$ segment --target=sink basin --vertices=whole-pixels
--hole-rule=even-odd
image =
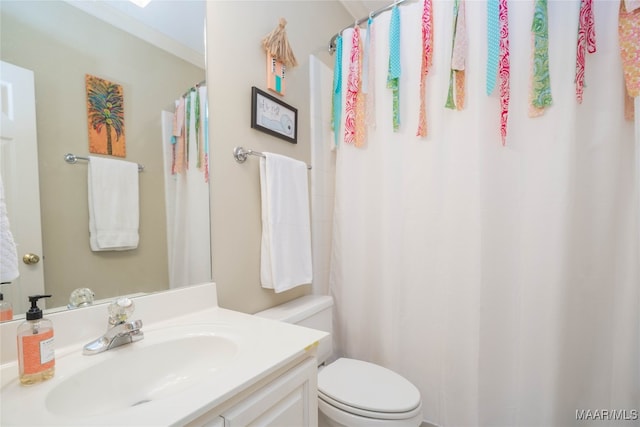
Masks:
[[[145,339],[95,356],[82,356],[94,358],[108,357],[66,378],[49,391],[46,397],[46,407],[51,413],[71,417],[83,417],[115,412],[167,397],[183,391],[211,375],[233,360],[238,350],[238,343],[233,336],[220,335],[211,328],[191,327],[145,332]]]

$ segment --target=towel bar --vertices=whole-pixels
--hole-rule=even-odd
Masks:
[[[89,158],[87,157],[78,156],[71,153],[67,153],[64,157],[64,159],[67,163],[74,164],[79,160],[89,161]],[[140,164],[138,164],[138,169],[139,173],[144,171],[144,166]]]
[[[233,153],[235,160],[239,163],[244,163],[249,155],[257,156],[263,158],[267,157],[261,152],[256,151],[249,149],[245,149],[239,146],[234,148]],[[307,165],[307,169],[312,169],[311,165]]]

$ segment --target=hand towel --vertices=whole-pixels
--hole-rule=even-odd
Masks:
[[[88,171],[88,190],[89,212],[90,246],[93,251],[118,250],[128,250],[137,248],[139,240],[138,228],[139,224],[139,210],[138,167],[137,163],[100,157],[90,156]]]
[[[261,276],[262,287],[272,289],[277,293],[290,289],[299,285],[308,284],[312,282],[311,240],[308,189],[308,171],[305,163],[284,156],[271,153],[264,153],[265,157],[260,159],[260,168],[262,215]]]
[[[14,280],[19,276],[18,261],[16,246],[10,227],[5,201],[4,189],[1,177],[0,178],[0,282],[10,282]]]

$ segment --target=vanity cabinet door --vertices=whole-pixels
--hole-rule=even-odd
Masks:
[[[221,415],[225,422],[225,427],[256,426],[274,426],[317,427],[317,367],[315,358],[310,358],[296,366]]]

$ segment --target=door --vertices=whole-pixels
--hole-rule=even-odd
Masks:
[[[13,303],[14,313],[24,313],[29,307],[27,296],[44,293],[44,283],[40,207],[36,122],[34,73],[30,70],[19,67],[0,60],[0,111],[1,115],[0,138],[0,172],[5,189],[5,196],[10,226],[17,247],[19,271],[20,276],[10,284],[0,286],[0,290],[4,295],[4,300]],[[32,257],[28,259],[30,255],[35,255],[39,260]]]

